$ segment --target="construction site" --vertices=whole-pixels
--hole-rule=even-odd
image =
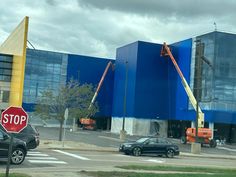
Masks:
[[[164,137],[182,138],[183,143],[195,141],[195,135],[199,133],[199,142],[215,145],[212,139],[223,140],[230,143],[236,142],[236,51],[234,47],[236,43],[236,34],[215,31],[171,44],[160,44],[142,41],[138,41],[122,46],[117,46],[116,58],[102,58],[34,49],[26,48],[28,27],[27,17],[17,28],[8,39],[0,48],[0,57],[1,69],[0,75],[1,111],[13,104],[21,106],[29,113],[31,124],[57,124],[52,121],[43,122],[39,117],[35,117],[33,113],[38,98],[44,90],[51,89],[56,93],[60,85],[69,81],[72,77],[82,83],[95,84],[97,88],[90,105],[97,103],[100,112],[75,120],[80,128],[95,130],[108,130],[114,133],[122,133],[132,135],[158,135]],[[18,55],[22,56],[22,67],[17,68]],[[19,70],[23,73],[17,79],[14,73]],[[14,90],[16,85],[22,85],[17,94]],[[18,43],[22,43],[23,52],[22,53]],[[12,45],[12,41],[18,41],[17,45]],[[17,80],[22,84],[13,83]],[[16,31],[22,35],[15,35]],[[19,37],[23,35],[26,35],[25,38]]]

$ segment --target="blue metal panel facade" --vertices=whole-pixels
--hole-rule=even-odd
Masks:
[[[113,103],[113,107],[112,116],[115,117],[123,117],[124,115],[124,99],[125,91],[126,71],[126,60],[128,65],[127,74],[127,87],[126,108],[126,117],[133,117],[134,115],[135,101],[135,94],[136,74],[137,60],[138,46],[138,42],[134,42],[136,43],[133,43],[117,49],[116,58],[115,71],[114,84]]]
[[[188,97],[185,91],[180,78],[170,59],[169,60],[169,75],[176,75],[175,80],[176,78],[176,86],[173,85],[173,89],[177,90],[173,90],[172,95],[175,91],[175,98],[176,98],[175,103],[175,111],[174,116],[176,120],[195,120],[196,116],[196,115],[195,111],[189,111],[188,106],[189,108],[189,102]],[[191,61],[192,43],[192,39],[188,39],[171,45],[173,51],[172,52],[185,78],[188,83],[190,82],[190,69]]]
[[[168,100],[168,83],[169,85],[168,76],[168,62],[166,62],[164,58],[160,57],[160,53],[162,45],[138,41],[120,48],[117,51],[116,68],[115,72],[114,87],[113,110],[113,117],[123,117],[124,105],[125,81],[125,72],[126,74],[125,62],[128,61],[128,72],[127,99],[127,112],[126,117],[145,118],[150,119],[154,119],[158,118],[162,119],[166,119],[170,116],[170,112],[168,104],[172,104]]]
[[[90,84],[90,83],[97,87],[99,82],[106,67],[109,61],[115,62],[114,61],[114,60],[105,59],[86,56],[74,55],[69,54],[68,56],[67,77],[67,81],[68,81],[72,78],[79,80],[81,84],[87,83]],[[101,111],[95,115],[101,117],[106,117],[111,116],[112,106],[113,91],[114,77],[114,72],[112,68],[109,68],[108,72],[101,87],[100,92],[99,92],[96,100],[98,103],[100,110]]]
[[[165,119],[169,118],[168,99],[168,76],[167,63],[164,58],[160,56],[161,49],[162,45],[144,42],[138,42],[138,46],[137,69],[136,74],[135,101],[135,112],[134,117],[141,118],[156,118]]]
[[[182,85],[181,80],[170,59],[165,59],[164,57],[160,57],[161,45],[139,41],[117,49],[117,54],[115,64],[115,72],[110,68],[103,85],[97,98],[100,108],[100,112],[96,116],[107,116],[120,117],[124,117],[124,98],[126,74],[126,66],[125,62],[128,61],[127,94],[127,104],[126,117],[147,118],[155,118],[175,120],[189,120],[191,121],[196,119],[196,112],[189,107],[189,103],[187,95]],[[111,60],[92,57],[76,55],[64,54],[53,52],[33,50],[28,49],[26,62],[24,96],[23,106],[26,111],[33,111],[33,107],[35,103],[36,97],[40,96],[40,91],[49,88],[56,90],[61,82],[67,81],[72,77],[80,80],[81,84],[86,83],[91,83],[97,86],[107,64]],[[214,77],[218,80],[211,87],[215,89],[214,93],[218,100],[213,100],[212,108],[203,110],[205,114],[205,121],[224,123],[232,123],[236,124],[236,112],[231,110],[233,107],[228,112],[228,107],[221,109],[216,106],[221,106],[222,101],[235,105],[236,93],[234,90],[235,84],[235,75],[236,65],[234,61],[235,51],[233,47],[236,43],[236,39],[235,35],[216,32],[196,37],[201,39],[206,44],[205,55],[208,58],[215,57],[214,64],[216,68]],[[188,83],[190,83],[190,70],[192,47],[192,39],[188,39],[171,45],[172,52]],[[65,76],[59,74],[60,70],[64,68],[63,55],[65,55],[68,61],[67,68],[67,72]],[[228,78],[223,78],[228,74]],[[211,91],[212,89],[205,87]]]
[[[23,104],[23,108],[27,111],[30,112],[34,111],[34,107],[36,103],[37,99],[41,94],[40,93],[44,91],[49,89],[56,93],[60,85],[61,84],[65,84],[70,78],[79,79],[81,84],[87,83],[89,84],[91,83],[95,86],[97,86],[101,78],[107,64],[110,61],[114,62],[114,60],[84,56],[76,55],[65,54],[54,52],[27,49],[27,55],[25,73]],[[114,71],[110,67],[107,74],[105,78],[102,86],[96,100],[98,103],[100,110],[101,111],[95,115],[97,116],[105,116],[103,117],[111,116],[112,104],[114,75]]]

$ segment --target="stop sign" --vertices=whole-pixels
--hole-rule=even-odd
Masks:
[[[24,109],[20,107],[16,107],[12,106],[6,109],[6,110],[2,112],[1,117],[1,118],[0,122],[3,127],[7,132],[12,133],[18,133],[24,129],[27,126],[28,122],[28,115],[24,110]]]

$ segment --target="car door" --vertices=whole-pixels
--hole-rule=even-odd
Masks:
[[[156,153],[157,151],[157,144],[158,146],[157,142],[157,138],[150,138],[144,143],[143,148],[143,153]]]
[[[157,148],[156,151],[158,154],[165,154],[166,153],[166,149],[168,145],[168,142],[163,138],[157,138],[157,143],[158,141],[156,148]]]
[[[7,157],[8,155],[9,142],[9,138],[1,129],[0,132],[0,157]],[[8,137],[7,139],[5,138]]]

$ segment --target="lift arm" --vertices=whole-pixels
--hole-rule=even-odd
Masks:
[[[199,105],[197,105],[197,103],[196,99],[193,94],[186,80],[185,79],[183,74],[180,69],[178,65],[169,48],[165,42],[162,47],[161,54],[161,56],[169,56],[175,67],[181,79],[182,83],[183,86],[192,105],[196,112],[198,112],[198,127],[200,128],[204,127],[204,114],[201,109]]]
[[[88,108],[88,113],[86,117],[85,118],[81,118],[80,121],[83,126],[83,129],[87,129],[94,130],[96,129],[96,121],[93,119],[89,118],[90,114],[90,111],[95,101],[99,91],[103,83],[105,77],[107,73],[110,66],[112,66],[112,62],[111,61],[109,62],[108,63],[100,80],[97,88],[92,99]]]
[[[107,73],[110,66],[112,66],[112,62],[110,61],[107,65],[102,76],[97,88],[95,93],[93,97],[89,106],[88,110],[90,110],[95,101],[99,91],[103,83],[105,77]]]

